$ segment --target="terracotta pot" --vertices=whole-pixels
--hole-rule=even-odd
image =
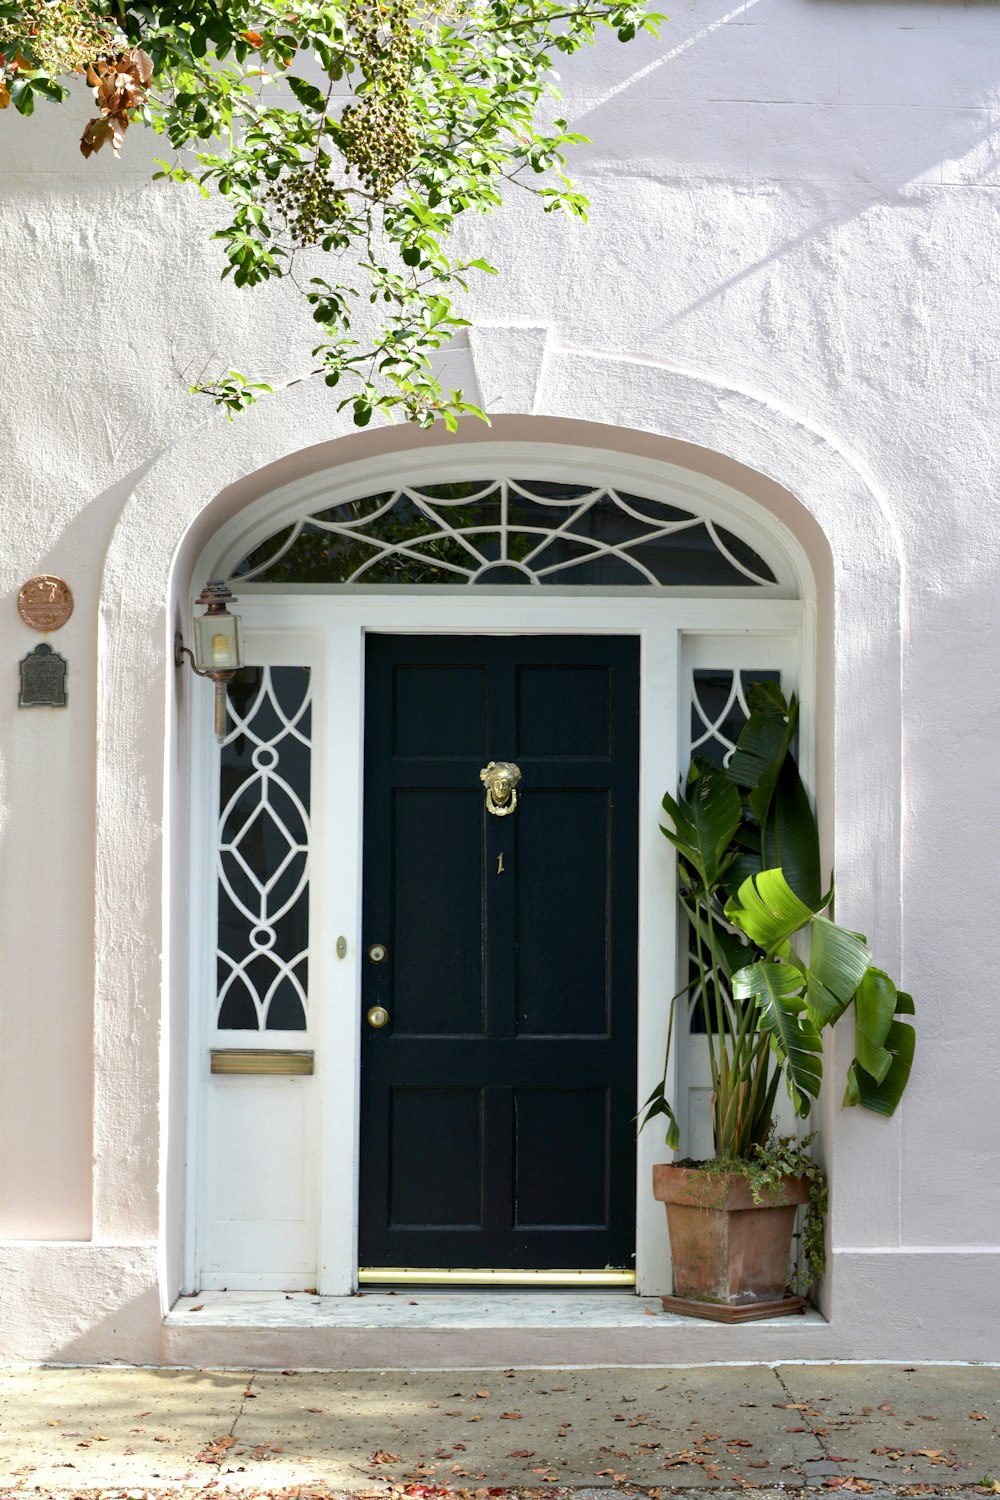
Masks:
[[[658,1164],[653,1169],[653,1192],[657,1200],[665,1202],[673,1263],[674,1296],[663,1298],[665,1308],[724,1321],[742,1321],[800,1311],[804,1299],[785,1296],[790,1248],[797,1205],[808,1201],[807,1177],[784,1177],[779,1191],[763,1193],[760,1204],[755,1204],[746,1178],[736,1173],[707,1173],[701,1169]]]

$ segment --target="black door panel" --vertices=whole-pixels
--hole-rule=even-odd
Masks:
[[[400,1267],[631,1268],[634,1250],[634,1169],[638,723],[638,642],[632,637],[374,637],[368,640],[366,693],[364,943],[386,945],[385,963],[365,963],[363,1006],[384,1005],[391,1019],[381,1031],[362,1025],[361,1264]],[[514,759],[522,770],[518,807],[507,818],[488,815],[479,772],[488,760]]]

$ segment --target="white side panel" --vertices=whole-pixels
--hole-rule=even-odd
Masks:
[[[212,1077],[209,1085],[207,1105],[206,1199],[209,1206],[201,1284],[204,1288],[234,1287],[302,1289],[315,1285],[316,1241],[315,1177],[311,1144],[316,1139],[316,1078],[307,1077]]]
[[[308,985],[307,1029],[286,1031],[216,1029],[217,834],[219,799],[219,756],[211,731],[211,693],[199,693],[191,731],[202,771],[197,780],[200,802],[194,809],[192,896],[206,915],[191,965],[192,1189],[197,1207],[189,1253],[188,1283],[192,1288],[303,1289],[318,1285],[320,1114],[322,1075],[317,1014],[329,985],[321,860],[315,858],[324,841],[324,799],[318,795],[327,751],[325,725],[318,710],[325,664],[324,633],[290,628],[290,622],[261,631],[245,618],[245,661],[256,666],[309,666],[312,684]],[[211,1048],[312,1050],[316,1055],[313,1076],[211,1075]]]

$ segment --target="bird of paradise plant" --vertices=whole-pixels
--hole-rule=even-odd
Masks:
[[[872,963],[865,937],[824,916],[833,895],[822,891],[817,824],[792,751],[799,716],[795,696],[787,703],[776,684],[760,682],[748,690],[750,712],[728,766],[720,768],[699,757],[693,761],[683,792],[662,799],[673,826],[661,828],[677,852],[681,903],[691,925],[694,957],[693,976],[671,1003],[664,1076],[645,1102],[641,1127],[660,1115],[667,1119],[666,1143],[675,1149],[681,1141],[677,1118],[665,1092],[675,1005],[697,985],[706,1014],[715,1146],[718,1157],[747,1160],[760,1153],[772,1128],[779,1086],[785,1082],[796,1116],[807,1117],[822,1082],[823,1033],[853,1007],[856,1054],[848,1070],[844,1105],[859,1105],[886,1116],[893,1114],[907,1083],[914,1050],[914,1029],[898,1017],[914,1013],[913,999]]]

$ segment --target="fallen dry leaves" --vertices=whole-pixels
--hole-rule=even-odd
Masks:
[[[947,1454],[942,1450],[921,1449],[909,1451],[909,1456],[922,1457],[926,1458],[931,1464],[955,1467],[956,1461],[955,1457]]]
[[[235,1446],[237,1440],[233,1436],[226,1434],[210,1441],[202,1451],[195,1455],[195,1462],[219,1465],[224,1461],[229,1449]]]

